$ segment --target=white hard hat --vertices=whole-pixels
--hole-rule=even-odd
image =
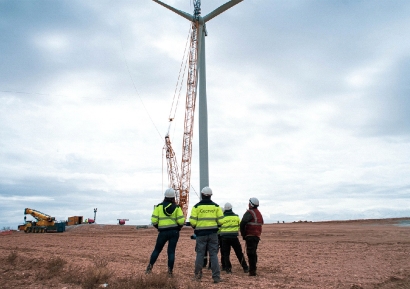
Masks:
[[[252,207],[259,206],[259,200],[256,198],[253,197],[249,199],[249,203]]]
[[[167,198],[175,198],[176,194],[175,196],[175,190],[172,188],[168,188],[165,192],[164,196]]]
[[[212,195],[212,191],[211,188],[207,187],[204,187],[201,191],[202,194],[206,196],[210,196]]]
[[[225,212],[227,210],[231,210],[232,208],[232,206],[229,202],[225,204],[224,208]]]

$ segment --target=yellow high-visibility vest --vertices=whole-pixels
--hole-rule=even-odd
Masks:
[[[159,203],[154,209],[154,211],[151,217],[151,222],[154,226],[157,225],[159,230],[170,229],[178,228],[178,227],[183,225],[184,221],[184,216],[182,210],[179,206],[176,206],[175,210],[170,215],[166,213],[165,209],[170,207],[173,203]],[[166,205],[165,207],[163,206]]]
[[[233,213],[229,214],[225,214],[224,218],[224,222],[220,229],[220,235],[221,237],[238,236],[238,233],[240,224],[240,220],[239,216]]]
[[[201,235],[201,231],[209,230],[216,233],[219,227],[223,224],[223,220],[224,216],[223,217],[222,209],[216,204],[209,200],[203,200],[197,204],[192,208],[190,218],[190,222],[191,226],[195,229],[197,236]]]

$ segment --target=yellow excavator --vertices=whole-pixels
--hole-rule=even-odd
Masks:
[[[46,214],[36,210],[28,208],[25,208],[24,213],[26,215],[30,215],[35,218],[35,221],[27,221],[24,215],[24,225],[19,225],[18,228],[20,231],[24,231],[26,233],[38,233],[65,232],[65,222],[56,222],[54,217],[52,217]]]

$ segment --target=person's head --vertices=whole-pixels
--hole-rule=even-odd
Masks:
[[[224,211],[232,210],[232,207],[231,202],[230,204],[229,202],[225,204],[224,207]]]
[[[212,195],[212,189],[207,186],[205,187],[201,190],[202,199],[210,199]]]
[[[259,200],[257,198],[253,197],[249,199],[249,208],[257,208],[259,205]]]
[[[165,191],[164,196],[164,201],[173,202],[174,204],[175,200],[176,194],[174,189],[173,188],[169,188]]]

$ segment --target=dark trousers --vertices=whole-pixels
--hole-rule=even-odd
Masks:
[[[168,231],[161,231],[159,232],[154,250],[151,255],[150,262],[151,266],[152,264],[153,266],[166,243],[167,241],[168,243],[167,253],[168,255],[168,268],[172,271],[174,266],[175,258],[175,251],[176,247],[179,237],[179,231],[177,230],[170,230]]]
[[[222,251],[222,238],[219,234],[218,236],[218,243],[219,249],[221,253],[221,265],[223,270],[227,269],[226,268],[224,255]]]
[[[249,264],[249,272],[252,273],[256,273],[257,265],[256,267],[257,261],[257,249],[260,238],[255,236],[247,236],[246,239],[246,250],[248,258]]]
[[[232,266],[231,262],[230,261],[230,250],[232,246],[237,258],[243,269],[248,269],[248,266],[244,257],[241,245],[239,240],[237,237],[231,238],[226,238],[222,237],[222,244],[221,255],[223,256],[224,260],[225,269],[230,270],[231,270]]]

